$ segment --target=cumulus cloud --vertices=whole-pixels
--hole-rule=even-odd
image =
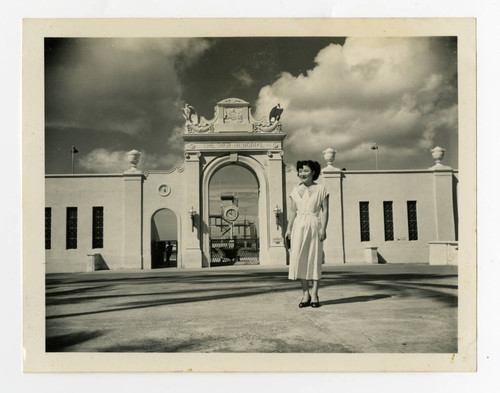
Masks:
[[[180,151],[185,148],[184,147],[184,141],[182,137],[182,136],[184,132],[184,127],[180,126],[175,126],[173,129],[172,133],[168,139],[167,144],[169,148],[170,149]]]
[[[209,46],[208,41],[202,39],[106,38],[94,38],[92,39],[64,39],[49,41],[46,51],[47,55],[46,70],[46,126],[67,130],[90,130],[102,132],[114,132],[143,137],[157,131],[168,122],[179,122],[180,116],[182,89],[177,70],[193,63]],[[58,54],[54,61],[50,56],[50,44]]]
[[[297,77],[285,72],[272,84],[261,88],[257,104],[256,117],[266,115],[272,107],[279,102],[284,109],[281,120],[288,135],[284,142],[288,161],[305,157],[320,158],[321,151],[328,147],[338,150],[336,165],[353,169],[373,168],[373,158],[369,148],[374,141],[379,145],[380,162],[388,164],[400,161],[400,167],[429,167],[432,163],[428,150],[442,137],[457,138],[457,98],[455,46],[440,38],[348,38],[343,46],[332,44],[324,48],[317,54],[314,68]]]
[[[97,148],[78,159],[78,166],[91,173],[120,173],[130,168],[130,165],[127,159],[127,151],[112,151],[105,148]],[[138,166],[140,170],[168,169],[177,163],[182,162],[182,157],[176,154],[168,153],[163,155],[157,154],[153,154],[143,151]]]

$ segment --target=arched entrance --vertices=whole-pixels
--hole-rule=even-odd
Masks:
[[[211,178],[220,170],[229,165],[236,165],[244,167],[252,173],[258,185],[258,197],[255,202],[258,207],[258,214],[255,220],[255,232],[258,237],[258,261],[260,265],[286,265],[286,252],[283,239],[284,190],[283,141],[286,135],[282,130],[280,122],[268,120],[266,116],[256,121],[252,116],[249,102],[235,98],[228,98],[217,103],[213,119],[209,120],[202,116],[195,120],[187,119],[182,137],[185,143],[184,154],[185,158],[183,175],[190,181],[185,182],[184,212],[188,212],[191,223],[183,226],[183,267],[200,267],[199,260],[201,255],[201,267],[212,267],[211,226],[210,208],[209,189]],[[218,226],[228,226],[226,221],[238,220],[239,214],[228,208],[224,212],[226,220]],[[234,199],[230,196],[224,201],[229,205],[234,205]],[[253,230],[243,224],[239,230]],[[221,209],[218,214],[222,217]]]
[[[177,219],[176,214],[171,210],[166,207],[155,212],[151,218],[151,269],[159,268],[176,267],[178,266],[178,242]]]
[[[210,240],[210,266],[235,265],[259,265],[259,217],[258,213],[259,203],[259,186],[258,181],[254,173],[244,166],[233,163],[229,163],[218,168],[213,174],[209,182],[209,214],[208,229]]]
[[[258,260],[260,265],[268,265],[270,261],[275,260],[271,254],[270,243],[271,232],[273,228],[269,219],[270,209],[269,191],[270,187],[266,171],[264,165],[255,157],[251,157],[240,154],[231,154],[213,158],[205,167],[202,176],[202,187],[201,191],[202,211],[202,219],[205,224],[202,237],[203,266],[211,266],[210,234],[208,224],[210,220],[209,213],[209,185],[212,178],[220,169],[232,164],[241,166],[249,171],[256,179],[258,186],[258,198],[257,202],[258,210],[257,228],[259,248],[259,256]]]

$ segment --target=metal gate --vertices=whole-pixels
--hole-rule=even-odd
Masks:
[[[255,265],[259,264],[259,238],[248,238],[244,239],[234,238],[210,238],[210,248],[211,266],[240,265]]]

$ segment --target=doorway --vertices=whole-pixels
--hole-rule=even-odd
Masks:
[[[166,207],[155,212],[151,219],[151,269],[178,267],[178,249],[177,226],[177,218],[175,213]]]

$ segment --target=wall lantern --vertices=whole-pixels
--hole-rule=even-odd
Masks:
[[[276,220],[277,229],[279,229],[279,219],[281,211],[281,210],[278,206],[277,204],[276,206],[273,210],[275,214]]]
[[[192,208],[191,206],[191,208],[188,213],[189,213],[191,218],[192,224],[192,231],[194,230],[195,224],[196,211],[193,206]]]

